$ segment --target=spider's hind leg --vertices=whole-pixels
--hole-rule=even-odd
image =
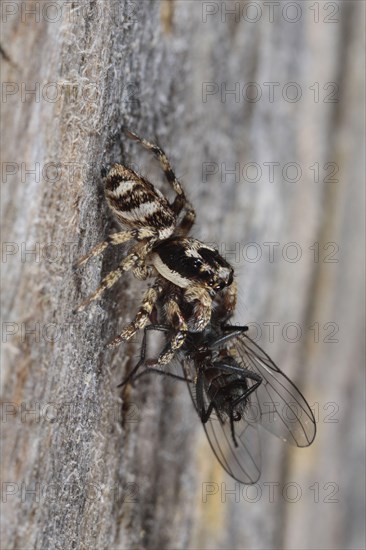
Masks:
[[[181,184],[176,177],[174,173],[170,163],[164,151],[157,145],[152,143],[145,139],[138,136],[137,134],[126,128],[124,128],[125,133],[130,139],[135,141],[139,143],[147,150],[152,152],[158,160],[164,173],[167,180],[174,190],[177,195],[186,198]]]
[[[172,205],[171,206],[174,213],[178,215],[184,208],[186,211],[178,227],[183,234],[187,234],[193,225],[196,217],[195,211],[193,207],[186,197],[185,193],[181,184],[177,178],[174,172],[166,154],[159,146],[150,142],[139,136],[130,130],[124,128],[126,135],[131,139],[139,143],[147,150],[152,152],[158,160],[167,180],[177,195]]]

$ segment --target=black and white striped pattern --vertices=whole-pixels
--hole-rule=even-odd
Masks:
[[[171,236],[176,226],[176,216],[173,212],[168,202],[159,190],[155,189],[150,182],[140,176],[131,169],[118,164],[114,164],[108,174],[106,179],[105,190],[106,199],[110,207],[121,224],[136,228],[141,227],[146,228],[148,235],[150,229],[153,229],[159,239],[164,239]]]

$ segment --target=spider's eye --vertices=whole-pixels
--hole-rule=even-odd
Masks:
[[[194,268],[197,269],[198,269],[203,265],[201,260],[197,258],[195,258],[193,264]]]

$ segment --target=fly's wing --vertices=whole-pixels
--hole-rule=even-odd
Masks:
[[[257,424],[248,421],[244,418],[234,422],[235,435],[238,446],[235,445],[232,436],[230,422],[228,417],[213,411],[208,421],[203,424],[208,440],[213,451],[222,466],[231,477],[240,482],[246,484],[253,484],[257,482],[260,476],[261,470],[261,465],[260,444]],[[194,380],[195,374],[193,363],[188,359],[183,362],[184,371],[191,398],[199,416],[201,417],[197,402],[195,384],[187,380]],[[204,396],[204,405],[206,411],[208,407],[209,403],[206,393]]]
[[[259,422],[264,428],[284,441],[299,447],[307,447],[313,442],[316,432],[315,418],[307,402],[301,393],[286,375],[281,371],[264,351],[252,340],[246,334],[242,333],[233,340],[231,349],[234,354],[239,354],[241,366],[259,374],[262,379],[262,383],[251,395],[246,417]]]

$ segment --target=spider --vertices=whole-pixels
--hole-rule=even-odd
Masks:
[[[219,293],[223,293],[223,301],[229,312],[235,309],[237,291],[232,267],[214,248],[188,235],[194,223],[196,215],[163,150],[158,146],[140,137],[130,130],[124,129],[127,136],[152,152],[159,161],[166,178],[176,195],[171,204],[147,179],[122,164],[113,164],[105,178],[105,195],[107,202],[119,224],[127,228],[120,232],[111,234],[77,261],[76,267],[84,266],[88,260],[100,254],[109,247],[136,240],[115,270],[106,275],[97,290],[77,307],[76,312],[82,311],[92,302],[100,298],[106,289],[111,288],[129,269],[137,279],[143,280],[154,277],[155,281],[143,296],[141,305],[135,317],[109,345],[113,346],[131,338],[148,324],[157,301],[163,304],[165,320],[174,330],[169,346],[159,357],[158,364],[167,364],[184,342],[189,332],[202,332],[209,323],[215,298]],[[164,302],[164,293],[172,284],[179,290],[178,294],[190,315],[184,314],[172,291],[168,295],[168,299]]]

